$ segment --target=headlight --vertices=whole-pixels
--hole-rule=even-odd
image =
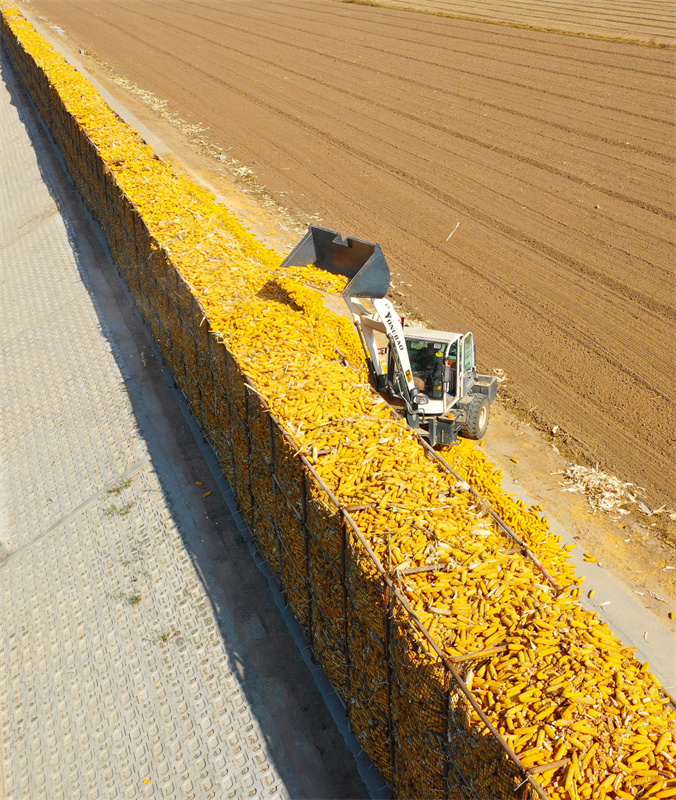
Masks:
[[[429,401],[429,399],[426,394],[420,393],[415,396],[415,402],[419,405],[426,405]]]

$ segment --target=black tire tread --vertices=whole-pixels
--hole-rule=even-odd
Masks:
[[[460,434],[465,438],[476,440],[483,438],[487,429],[490,416],[490,405],[486,396],[481,394],[474,394],[467,410],[466,421],[459,429]],[[485,404],[487,409],[486,425],[480,430],[479,423],[480,413]]]

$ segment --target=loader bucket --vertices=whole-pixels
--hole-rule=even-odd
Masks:
[[[386,296],[390,285],[390,269],[379,245],[352,238],[343,239],[338,232],[310,225],[307,234],[283,261],[281,267],[313,265],[334,274],[346,276],[351,280],[342,293],[343,297],[365,297],[382,298]]]

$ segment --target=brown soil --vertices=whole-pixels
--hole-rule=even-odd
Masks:
[[[252,0],[246,4],[213,0],[35,0],[32,5],[122,74],[169,102],[170,109],[189,121],[206,123],[211,140],[235,153],[274,197],[303,217],[317,213],[331,228],[382,243],[409,307],[436,328],[475,331],[482,368],[502,367],[510,377],[510,392],[525,409],[535,407],[543,422],[562,426],[585,453],[621,477],[647,487],[650,500],[674,505],[676,416],[673,348],[676,316],[673,298],[674,233],[673,52],[653,47],[573,37],[326,0]]]
[[[484,21],[496,24],[609,40],[641,42],[655,46],[673,46],[676,41],[674,22],[676,8],[671,0],[654,0],[639,2],[635,0],[579,0],[486,0],[479,4],[472,0],[341,0],[342,2],[404,9],[412,11],[474,21]]]

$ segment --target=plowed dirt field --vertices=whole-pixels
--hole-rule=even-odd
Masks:
[[[341,0],[344,2],[402,8],[435,15],[486,21],[501,24],[601,38],[657,44],[673,44],[676,40],[676,6],[672,0],[518,0],[482,0],[481,4],[473,0]]]
[[[213,140],[254,170],[262,185],[300,215],[318,213],[326,225],[382,244],[411,307],[437,328],[475,331],[481,367],[505,369],[515,398],[585,443],[588,453],[622,476],[647,487],[653,498],[674,503],[676,419],[674,264],[675,240],[673,110],[674,52],[656,47],[568,36],[328,0],[200,0],[35,0],[31,5],[118,72],[169,102],[171,110],[190,121],[205,123]]]

